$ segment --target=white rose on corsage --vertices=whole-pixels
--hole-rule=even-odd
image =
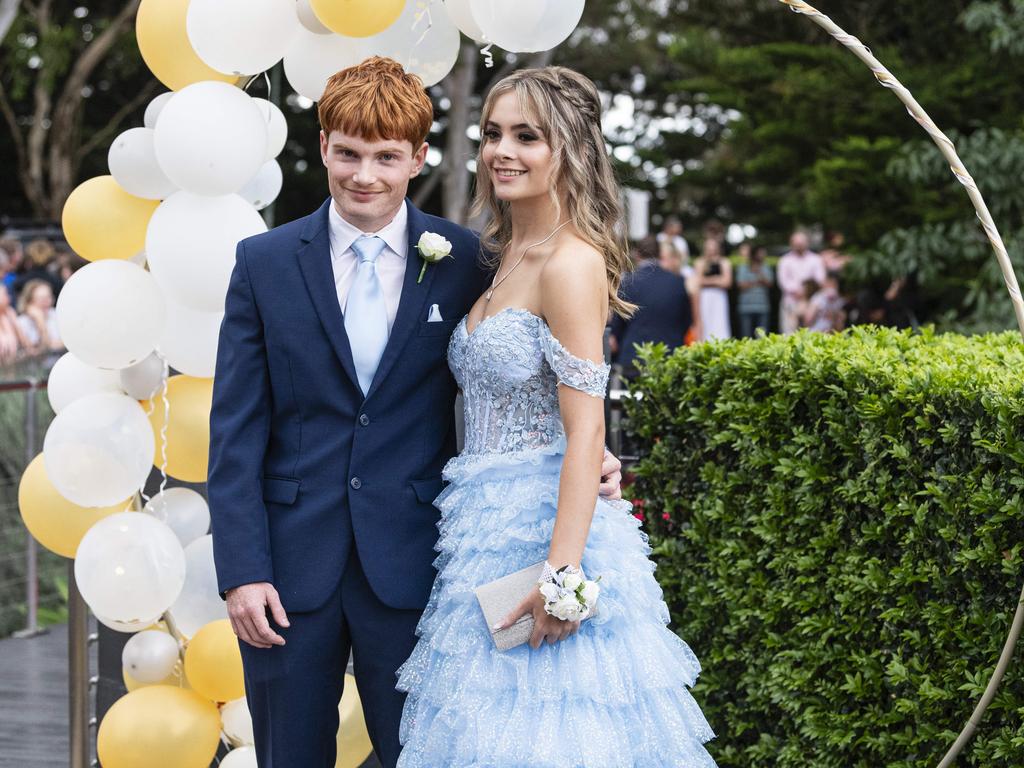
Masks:
[[[547,613],[563,621],[580,621],[590,616],[594,609],[600,590],[597,583],[601,579],[587,580],[582,571],[568,564],[556,570],[546,563],[544,571],[539,583],[539,589],[545,601],[544,609]]]
[[[417,246],[420,256],[424,260],[417,282],[421,282],[425,274],[426,269],[429,264],[436,263],[451,255],[452,245],[445,237],[433,232],[425,232],[420,236]]]
[[[583,582],[583,580],[579,574],[571,572],[569,572],[564,575],[562,585],[566,590],[575,591]]]

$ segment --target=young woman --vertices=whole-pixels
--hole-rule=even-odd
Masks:
[[[55,300],[53,289],[49,283],[41,279],[31,279],[23,286],[18,300],[19,324],[27,340],[28,350],[32,353],[42,353],[64,350],[63,344],[60,337],[56,319]]]
[[[20,351],[29,347],[28,340],[17,320],[17,315],[11,304],[10,295],[6,284],[0,282],[0,364],[14,362]]]
[[[602,336],[608,310],[627,315],[633,308],[616,296],[627,253],[615,228],[622,215],[600,125],[600,101],[594,83],[569,69],[551,67],[517,72],[501,81],[488,96],[483,109],[476,203],[493,214],[482,240],[496,258],[494,280],[453,333],[448,361],[465,396],[466,446],[444,469],[449,485],[435,503],[441,510],[438,577],[418,630],[419,643],[399,674],[399,689],[408,692],[402,724],[400,768],[541,768],[641,768],[715,766],[703,745],[714,734],[687,689],[699,674],[699,662],[685,643],[667,629],[668,613],[647,556],[650,551],[628,504],[598,499],[604,436],[603,401],[609,372],[602,355]],[[527,615],[535,622],[528,643],[503,652],[496,649],[473,589],[546,560],[542,579],[494,629],[506,628]],[[581,622],[550,605],[553,583],[572,584],[601,578],[594,617]]]
[[[695,268],[700,284],[700,311],[702,335],[702,341],[732,337],[728,291],[732,285],[732,270],[730,261],[723,258],[720,241],[710,237],[704,240],[702,255],[696,260]]]

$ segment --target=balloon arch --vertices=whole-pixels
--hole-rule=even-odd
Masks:
[[[43,452],[30,463],[20,482],[19,503],[24,522],[41,544],[66,557],[73,557],[77,586],[101,623],[132,635],[123,650],[124,677],[129,693],[113,705],[100,726],[96,747],[105,768],[207,768],[223,739],[234,747],[220,765],[233,768],[256,766],[237,644],[217,591],[207,505],[198,492],[166,487],[167,478],[204,483],[217,337],[237,241],[267,230],[259,211],[274,200],[283,184],[278,158],[288,130],[281,110],[267,100],[251,97],[238,85],[282,61],[285,76],[296,93],[316,102],[330,75],[371,55],[391,56],[432,86],[449,74],[459,54],[461,35],[517,53],[547,50],[567,39],[581,18],[585,0],[305,0],[142,0],[136,20],[137,43],[148,68],[170,90],[154,99],[145,112],[144,125],[118,135],[108,151],[109,175],[86,180],[71,193],[63,212],[63,227],[70,246],[90,262],[67,282],[56,308],[61,333],[69,351],[50,372],[49,395],[56,416],[45,437]],[[949,142],[905,88],[858,41],[802,0],[779,1],[819,24],[866,63],[938,144],[973,200],[999,260],[1024,334],[1024,304],[1000,236],[974,183]],[[354,684],[344,686],[337,766],[358,766],[371,751]],[[1001,678],[1024,620],[1019,609],[1003,657],[972,722],[976,722]],[[141,492],[155,463],[163,476],[160,491],[150,499]],[[942,764],[948,764],[972,733],[969,726]]]

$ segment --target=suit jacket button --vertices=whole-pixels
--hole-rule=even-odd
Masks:
[[[360,425],[365,426],[369,425],[370,419],[367,414],[364,413],[359,415],[359,419],[358,420]]]
[[[361,480],[357,477],[353,477],[350,481],[351,487],[358,490],[361,486]]]

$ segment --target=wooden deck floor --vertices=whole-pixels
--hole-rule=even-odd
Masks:
[[[11,638],[0,640],[0,767],[5,768],[61,768],[69,765],[68,749],[67,627],[57,624],[41,635],[25,638]],[[95,670],[95,650],[91,667]]]

